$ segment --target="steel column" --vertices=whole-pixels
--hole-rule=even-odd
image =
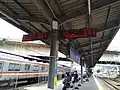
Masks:
[[[54,25],[52,30],[51,37],[51,43],[50,54],[50,58],[49,69],[49,73],[48,84],[48,88],[53,89],[54,89],[54,84],[56,83],[57,79],[57,61],[58,57],[57,59],[58,55],[58,48],[57,35],[57,29],[54,28]]]
[[[80,61],[82,62],[80,62],[81,64],[81,85],[83,82],[83,56]]]

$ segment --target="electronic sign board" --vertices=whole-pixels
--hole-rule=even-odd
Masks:
[[[66,58],[69,58],[73,60],[75,62],[79,64],[80,64],[80,55],[75,49],[70,46],[69,48],[68,46],[68,57]]]
[[[95,37],[96,36],[96,32],[97,30],[93,28],[85,28],[81,30],[77,29],[67,30],[60,30],[58,31],[58,35],[59,37],[58,36],[59,40],[61,38],[73,39],[78,38],[80,38]],[[23,35],[22,41],[28,41],[39,40],[48,38],[48,35],[52,33],[49,32],[41,32],[32,34]]]

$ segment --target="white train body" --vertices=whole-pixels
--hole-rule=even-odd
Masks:
[[[0,81],[10,81],[11,79],[26,80],[30,81],[33,80],[35,81],[38,77],[42,79],[44,78],[48,78],[48,74],[49,66],[48,64],[41,63],[30,61],[25,61],[25,59],[22,59],[24,58],[8,55],[6,56],[5,54],[1,53],[0,54]],[[66,69],[61,66],[58,66],[58,71],[57,73],[59,77],[62,77],[62,74],[66,71],[67,67]]]

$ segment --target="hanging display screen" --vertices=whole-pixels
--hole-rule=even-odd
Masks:
[[[69,49],[68,55],[69,53],[69,58],[70,58],[75,62],[79,64],[80,64],[80,56],[78,52],[73,48],[70,46],[71,47],[67,49]]]
[[[39,40],[47,38],[47,33],[40,33],[36,34],[33,34],[23,35],[22,41],[28,41]]]
[[[71,30],[65,31],[61,31],[59,35],[60,38],[66,38],[70,39],[77,38],[81,38],[94,37],[96,36],[96,30],[92,28],[86,28],[82,30],[77,30],[69,31]]]
[[[65,30],[58,31],[58,34],[59,38],[58,36],[59,39],[62,38],[72,39],[79,38],[95,37],[96,35],[96,31],[98,30],[91,28],[86,28],[82,30],[76,29],[77,30],[73,29],[72,28],[72,32],[71,30],[67,30],[63,31]],[[48,35],[50,35],[50,32],[45,32],[43,33],[41,32],[39,33],[35,34],[37,33],[33,34],[23,35],[22,41],[28,41],[39,40],[48,38]]]

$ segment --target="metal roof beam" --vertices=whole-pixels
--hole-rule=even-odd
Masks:
[[[104,32],[104,31],[108,31],[112,29],[115,29],[118,28],[119,23],[117,22],[117,20],[120,20],[120,19],[112,20],[107,23],[107,27],[105,27],[105,25],[103,25],[104,23],[102,23],[96,26],[95,27],[103,27],[99,29],[96,29],[97,30],[96,32]],[[74,31],[74,30],[79,30],[79,29],[67,29],[67,30],[71,30]],[[85,28],[82,28],[81,30]],[[94,26],[93,26],[94,27]],[[64,30],[64,29],[63,30]]]
[[[40,24],[46,31],[51,31],[46,27],[43,25],[45,24]]]
[[[86,56],[91,55],[89,51],[87,54],[82,54],[80,55]],[[104,52],[103,51],[99,51],[99,50],[96,51],[92,53],[95,54],[96,54],[100,52]],[[104,47],[102,48],[100,49],[103,50],[103,48],[106,49],[105,48],[107,47]],[[99,48],[100,48],[100,47],[99,46]]]
[[[86,64],[87,62],[87,67],[94,67],[96,63],[96,59],[94,55],[93,58],[94,58],[93,61],[93,65],[90,59],[89,58],[91,57],[86,57],[85,60]]]
[[[4,6],[10,11],[15,14],[18,15],[15,11],[10,8],[4,1],[0,1],[0,3]]]
[[[120,65],[120,62],[116,61],[98,61],[97,64],[111,64]]]
[[[100,43],[111,39],[110,37],[106,37],[106,38],[94,41],[93,42],[92,44]],[[90,42],[85,43],[78,46],[81,47],[78,49],[79,51],[82,46],[83,47],[89,46]]]
[[[40,30],[30,22],[26,22],[29,23],[27,24],[34,28],[35,32],[36,33],[40,32]]]
[[[33,33],[31,31],[26,28],[17,20],[13,18],[11,17],[13,16],[11,16],[7,13],[3,11],[2,10],[1,8],[0,11],[0,18],[1,18],[11,24],[14,25],[14,26],[19,28],[24,31],[28,33]]]
[[[111,9],[111,6],[109,6],[107,15],[105,23],[105,26],[104,26],[106,29],[108,21]],[[103,29],[103,31],[102,34],[103,32],[102,39],[103,39],[105,35],[105,31]],[[100,43],[101,48],[104,46],[102,45],[104,44]],[[101,50],[100,48],[99,52]]]
[[[94,55],[94,65],[92,66],[91,61],[90,62],[89,57],[86,57],[86,61],[90,67],[91,67],[96,66],[95,65],[99,59],[100,59],[103,54],[103,51],[105,50],[101,51],[102,52],[98,54],[100,55],[96,54],[98,55]],[[96,56],[97,56],[97,57],[96,58]]]
[[[56,3],[62,15],[64,15],[64,12],[61,10],[63,10],[60,4],[59,0],[55,0]]]
[[[43,18],[37,18],[29,16],[18,16],[20,15],[16,16],[15,15],[13,16],[12,17],[20,21],[25,21],[36,22],[43,23],[49,25],[50,25],[48,22],[48,20],[46,20]]]
[[[103,51],[97,53],[96,52],[92,54],[94,55],[92,56],[95,56],[102,53]],[[92,55],[88,54],[83,57],[87,58],[85,57],[90,57]]]
[[[109,30],[118,28],[119,23],[117,23],[117,20],[111,20],[113,21],[109,21],[107,24],[107,27],[103,26],[101,27],[103,28],[98,29],[97,33],[98,32],[100,32],[109,31]]]
[[[52,21],[54,18],[54,17],[51,12],[49,8],[44,0],[32,0],[32,1],[38,9],[40,11],[44,14],[46,18],[49,22],[50,23],[52,23]]]
[[[120,54],[120,52],[118,51],[109,51],[107,50],[103,53],[106,54],[113,54],[117,55]]]
[[[107,27],[107,23],[110,15],[111,7],[112,6],[109,6],[107,16],[105,23],[105,27]]]
[[[90,49],[84,50],[80,53],[82,55],[82,54],[85,54],[86,52],[89,53]],[[106,46],[103,47],[101,48],[101,47],[96,47],[95,48],[93,47],[93,51],[97,49],[102,49],[102,48],[105,48]],[[104,44],[105,45],[105,44]]]
[[[16,0],[13,1],[26,12],[28,12],[26,13],[30,16],[26,17],[21,17],[25,19],[21,19],[23,20],[27,20],[32,21],[39,22],[47,24],[49,24],[48,21],[42,18],[38,18],[40,19],[36,18],[36,16],[35,16],[29,12],[26,8],[23,7],[25,6],[23,6]],[[32,16],[34,17],[31,17]],[[20,20],[20,17],[19,18]]]
[[[79,17],[86,14],[88,12],[85,12],[86,8],[87,7],[83,7],[83,9],[79,9],[78,11],[75,11],[60,18],[59,20],[60,24],[65,24],[63,23],[68,22],[77,17]],[[95,10],[103,8],[103,7],[107,7],[115,3],[120,2],[120,0],[103,0],[103,1],[97,4],[95,3],[96,4],[93,3],[91,7],[92,12],[96,11]]]
[[[24,8],[25,7],[21,5],[17,0],[12,0],[20,7],[31,16],[32,16],[32,15],[28,10]]]

